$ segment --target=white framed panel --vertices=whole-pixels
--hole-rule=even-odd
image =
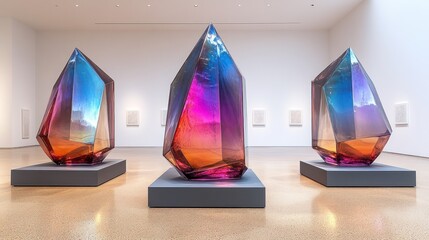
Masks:
[[[409,106],[408,102],[403,102],[399,103],[396,103],[395,106],[395,125],[408,125],[409,123]]]
[[[290,110],[289,113],[289,125],[292,126],[302,126],[302,111],[300,110]]]
[[[255,126],[265,126],[266,124],[266,111],[263,109],[253,109],[252,114],[252,125]]]
[[[21,125],[22,139],[29,139],[30,131],[29,127],[30,123],[30,110],[28,109],[21,109]]]
[[[167,110],[168,109],[161,109],[160,112],[160,122],[161,126],[166,126]]]
[[[132,111],[126,111],[126,126],[139,126],[140,124],[140,112],[135,110],[130,110]]]

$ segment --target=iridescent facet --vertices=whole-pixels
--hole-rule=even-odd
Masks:
[[[349,48],[337,59],[333,62],[321,73],[316,78],[312,83],[312,146],[327,163],[335,165],[350,166],[362,166],[369,165],[376,159],[383,149],[391,134],[392,130],[374,86],[369,77],[351,49]]]
[[[46,111],[37,136],[37,140],[44,151],[56,164],[75,165],[91,165],[101,163],[110,150],[114,148],[114,81],[89,59],[77,49],[75,49],[53,88]]]
[[[217,33],[213,25],[209,25],[201,37],[174,79],[171,85],[163,150],[163,154],[166,158],[178,171],[181,175],[188,179],[202,180],[219,179],[239,179],[246,170],[245,160],[244,113],[243,109],[244,99],[244,80],[221,39]]]

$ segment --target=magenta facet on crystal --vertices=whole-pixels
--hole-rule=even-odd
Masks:
[[[332,63],[321,73],[320,73],[312,83],[312,146],[328,164],[347,166],[362,166],[369,165],[376,159],[383,149],[391,134],[392,130],[374,86],[371,80],[358,60],[351,49],[349,48],[337,59]]]
[[[244,100],[244,80],[213,25],[209,25],[201,37],[171,84],[163,151],[163,155],[178,171],[181,175],[188,179],[204,180],[219,179],[239,179],[247,169],[245,163]]]

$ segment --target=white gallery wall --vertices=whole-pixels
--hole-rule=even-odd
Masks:
[[[428,99],[429,79],[429,32],[428,28],[429,18],[429,2],[424,0],[409,1],[405,0],[369,0],[363,2],[354,10],[329,31],[331,61],[339,56],[347,47],[351,46],[375,85],[393,129],[393,133],[390,140],[384,149],[387,151],[429,157],[429,147],[427,139],[429,135],[429,127],[428,123],[429,115]],[[408,102],[409,106],[409,126],[395,125],[395,103]]]
[[[19,22],[9,18],[0,18],[0,111],[1,115],[0,122],[0,147],[18,147],[38,144],[35,139],[36,131],[36,117],[35,119],[36,106],[35,102],[36,98],[35,85],[36,87],[36,57],[35,52],[36,36],[34,30]],[[22,139],[21,115],[21,109],[25,109],[29,110],[29,139]]]
[[[74,48],[77,47],[115,80],[116,110],[116,146],[163,146],[164,127],[160,123],[160,110],[167,108],[170,83],[173,79],[204,30],[204,27],[197,30],[84,31],[43,31],[37,33],[37,84],[36,88],[37,110],[37,124],[42,119],[52,87],[64,67]],[[310,108],[311,104],[310,82],[329,63],[328,38],[328,31],[242,30],[223,30],[218,26],[218,31],[239,68],[246,80],[247,94],[248,146],[311,146]],[[265,109],[267,118],[265,127],[253,127],[251,117],[253,108]],[[289,109],[298,109],[303,111],[303,127],[289,126]],[[140,110],[140,127],[126,127],[126,110]]]
[[[247,82],[248,146],[311,146],[310,104],[311,99],[310,84],[312,79],[348,47],[352,47],[375,84],[393,129],[393,134],[385,149],[388,151],[429,157],[429,150],[425,140],[429,133],[427,122],[429,112],[425,100],[429,82],[425,79],[428,75],[429,33],[427,29],[429,3],[423,0],[410,1],[402,0],[366,0],[329,30],[305,31],[270,30],[230,30],[217,25],[218,31]],[[52,88],[74,48],[78,47],[116,81],[116,146],[161,146],[165,129],[160,122],[160,110],[167,108],[169,89],[170,84],[204,29],[183,30],[75,31],[35,31],[12,19],[0,18],[0,110],[2,114],[0,121],[0,147],[17,147],[37,144],[35,137]],[[408,102],[410,123],[406,126],[395,125],[395,103]],[[30,139],[21,139],[21,121],[20,116],[22,108],[30,110]],[[288,126],[288,114],[291,109],[303,110],[303,127]],[[265,109],[267,118],[265,127],[252,126],[252,109]],[[140,110],[140,127],[126,127],[126,110]]]
[[[0,110],[1,114],[0,121],[0,146],[5,147],[11,146],[11,130],[10,126],[11,120],[9,117],[11,106],[12,73],[12,46],[11,19],[0,18],[0,82]]]

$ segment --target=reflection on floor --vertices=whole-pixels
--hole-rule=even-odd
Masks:
[[[417,188],[326,188],[319,184],[299,175],[299,160],[319,159],[318,155],[309,147],[261,147],[249,149],[249,165],[266,186],[267,196],[267,205],[265,209],[151,209],[147,208],[147,187],[170,166],[161,154],[161,148],[118,148],[113,150],[109,158],[127,158],[127,173],[98,187],[10,187],[10,169],[49,161],[39,147],[15,149],[0,149],[0,239],[170,239],[298,239],[429,239],[429,159],[392,154],[382,153],[376,162],[417,170]]]

